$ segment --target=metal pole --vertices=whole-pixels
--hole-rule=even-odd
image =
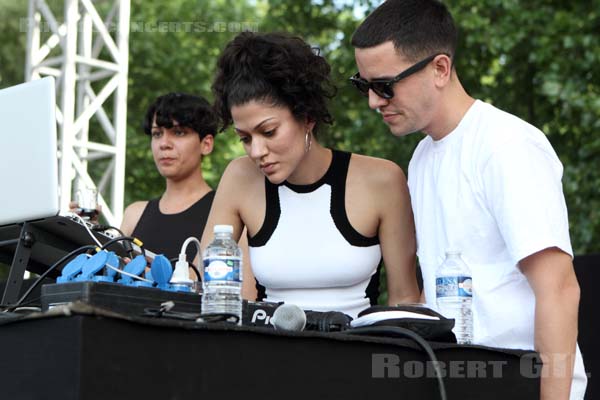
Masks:
[[[72,187],[92,186],[100,189],[99,202],[103,209],[103,214],[110,225],[120,226],[124,200],[127,96],[128,52],[130,0],[114,0],[109,12],[103,19],[95,6],[101,1],[85,0],[64,0],[64,22],[58,20],[45,0],[29,0],[26,66],[25,77],[27,81],[46,75],[54,75],[57,80],[57,122],[59,126],[59,174],[61,211],[66,211],[73,194]],[[96,142],[90,141],[90,120],[96,117],[104,135],[93,134]],[[50,28],[51,34],[44,44],[40,43],[40,26]],[[114,18],[118,18],[116,31],[110,28]],[[102,172],[90,175],[89,171],[101,167]],[[57,55],[54,49],[60,44],[61,54]]]

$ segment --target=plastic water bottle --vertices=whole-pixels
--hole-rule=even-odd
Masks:
[[[436,272],[436,298],[439,311],[444,317],[455,319],[455,325],[453,331],[459,344],[469,344],[473,341],[472,286],[472,277],[471,272],[468,266],[461,257],[459,251],[447,251],[445,260],[438,268]]]
[[[237,243],[232,237],[233,227],[229,225],[214,225],[214,239],[206,248],[203,254],[204,276],[201,314],[231,314],[238,317],[238,324],[241,324],[242,304],[241,292],[242,280],[242,252]]]

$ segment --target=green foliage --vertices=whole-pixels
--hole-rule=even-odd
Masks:
[[[129,73],[126,202],[158,196],[164,189],[164,180],[157,172],[152,160],[148,137],[143,134],[141,124],[146,109],[156,96],[173,91],[178,91],[199,94],[211,99],[210,87],[217,57],[223,47],[244,27],[252,28],[258,25],[257,11],[249,5],[239,2],[234,8],[226,1],[213,1],[209,2],[187,1],[151,2],[139,0],[133,0],[131,6],[130,61]],[[215,188],[225,167],[230,160],[242,154],[243,150],[233,134],[218,134],[214,153],[202,161],[206,180]]]
[[[565,166],[563,182],[570,214],[572,242],[576,253],[598,252],[600,225],[600,169],[594,166],[600,151],[600,29],[600,0],[569,2],[561,0],[456,0],[448,3],[461,32],[460,47],[456,63],[461,80],[471,95],[489,102],[534,124],[545,132]],[[325,145],[394,160],[406,170],[413,149],[422,136],[417,134],[400,139],[393,137],[381,120],[348,83],[348,79],[356,70],[350,38],[359,21],[358,11],[372,9],[380,1],[304,0],[205,1],[189,0],[155,1],[131,0],[130,60],[129,73],[126,202],[158,196],[162,191],[164,183],[153,165],[148,139],[140,130],[145,109],[155,97],[169,91],[184,91],[203,95],[211,99],[210,88],[216,59],[224,45],[243,28],[263,31],[287,31],[305,37],[308,42],[318,47],[332,66],[332,76],[339,92],[330,107],[337,123],[319,137]],[[19,26],[20,19],[26,16],[26,1],[0,0],[0,31],[4,40],[0,50],[0,88],[23,81],[26,34]],[[228,161],[244,152],[231,131],[218,135],[214,153],[202,162],[208,181],[215,187]],[[51,7],[60,7],[62,0],[52,0]]]
[[[0,88],[4,88],[10,86],[23,82],[24,78],[24,69],[26,53],[26,25],[21,22],[27,15],[27,2],[23,1],[16,2],[9,0],[0,0],[0,34],[3,42],[0,48]]]
[[[600,251],[598,236],[600,229],[600,199],[598,195],[600,176],[596,160],[600,152],[600,38],[600,1],[574,2],[533,0],[535,1],[463,0],[453,3],[451,8],[461,28],[461,52],[458,57],[457,68],[465,86],[473,95],[521,117],[544,131],[565,166],[563,184],[570,215],[571,233],[574,251],[578,254]]]

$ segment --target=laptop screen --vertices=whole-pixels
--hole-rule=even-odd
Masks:
[[[58,173],[57,146],[55,108],[55,88],[54,77],[45,78],[0,90],[0,135],[2,146],[0,157],[0,226],[39,219],[57,215],[59,210]]]

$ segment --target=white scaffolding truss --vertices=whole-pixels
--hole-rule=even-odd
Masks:
[[[121,222],[124,199],[128,57],[128,48],[130,0],[64,0],[64,17],[59,21],[45,0],[29,0],[27,50],[25,79],[32,80],[49,75],[56,77],[57,87],[57,119],[59,130],[59,177],[61,210],[67,210],[74,190],[84,187],[97,188],[99,204],[108,223],[114,226]],[[103,134],[94,134],[95,142],[89,139],[91,117],[96,117]],[[96,162],[104,168],[103,174],[94,181],[87,169]],[[104,18],[97,8],[104,10]],[[112,107],[104,107],[109,105],[112,95]]]

